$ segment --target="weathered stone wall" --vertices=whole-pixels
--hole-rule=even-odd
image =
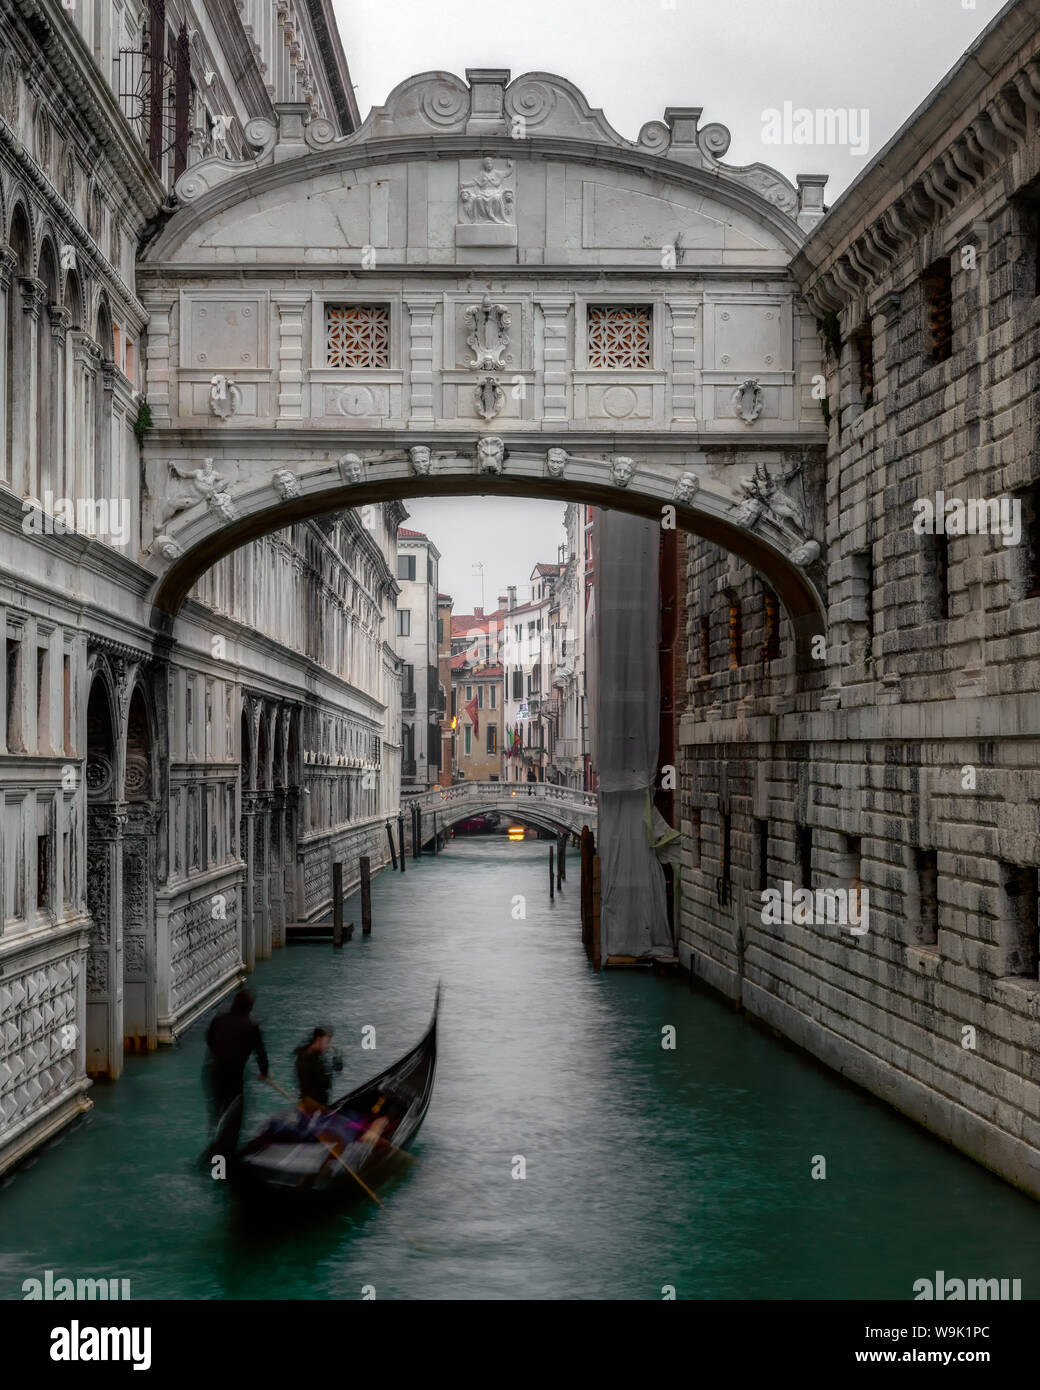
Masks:
[[[689,572],[690,708],[682,727],[685,859],[681,954],[695,974],[816,1055],[1019,1185],[1040,1195],[1040,987],[1036,879],[1040,855],[1040,597],[1034,595],[1038,532],[1026,490],[1040,476],[1035,399],[1040,348],[1035,181],[1040,173],[1040,87],[1035,5],[1012,10],[938,94],[927,125],[943,135],[929,146],[908,130],[832,211],[793,264],[832,351],[825,381],[831,418],[826,474],[827,641],[816,676],[797,675],[787,637],[767,679],[757,658],[762,583],[712,548],[691,538]],[[768,925],[762,918],[761,888],[801,887],[869,890],[868,931],[859,936],[837,923]],[[914,504],[939,492],[949,499],[1001,499],[1022,504],[1020,543],[996,534],[918,534]],[[729,663],[729,595],[742,604],[744,665],[718,674],[698,674],[700,619],[709,618],[713,670]],[[718,893],[726,816],[731,848],[730,896]],[[949,299],[928,271],[948,261]]]

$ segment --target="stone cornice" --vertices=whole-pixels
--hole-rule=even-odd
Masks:
[[[154,301],[173,307],[176,292],[163,293],[163,280],[182,281],[244,280],[247,275],[250,286],[261,282],[267,276],[282,282],[288,278],[308,283],[326,276],[336,276],[337,288],[351,282],[368,287],[392,278],[398,283],[413,276],[434,279],[558,279],[576,280],[631,279],[678,283],[683,294],[690,294],[691,283],[700,280],[785,281],[797,288],[797,284],[787,265],[731,266],[684,264],[664,271],[657,262],[616,264],[584,263],[537,264],[528,262],[511,265],[471,262],[443,263],[383,262],[378,270],[363,271],[359,260],[353,263],[340,261],[276,262],[182,262],[140,263],[137,277],[146,306]],[[311,287],[296,297],[304,304],[310,304]],[[438,291],[431,290],[430,306],[439,304]],[[275,290],[275,302],[286,296]]]
[[[1029,111],[1040,112],[1040,0],[1021,0],[1006,7],[830,209],[790,264],[811,308],[820,315],[839,310],[876,286],[933,227],[947,221],[1026,144]]]
[[[340,133],[346,135],[356,131],[362,123],[345,54],[340,39],[337,22],[330,0],[306,0],[306,8],[303,13],[311,28],[315,50],[319,56],[330,91]]]
[[[256,54],[243,25],[239,5],[233,0],[218,0],[208,6],[208,14],[212,24],[217,45],[228,65],[249,116],[271,118],[275,115],[271,99],[258,64]]]
[[[90,50],[58,0],[0,0],[0,20],[6,14],[20,14],[33,28],[26,46],[30,51],[43,54],[52,67],[65,100],[70,103],[91,137],[102,150],[128,191],[135,197],[141,211],[160,205],[166,196],[163,186],[149,164],[144,150],[134,138],[122,114],[114,94],[99,75]]]
[[[284,430],[271,427],[202,430],[163,427],[148,436],[148,457],[155,458],[178,446],[200,456],[247,458],[253,450],[299,458],[305,453],[342,453],[347,445],[354,449],[403,450],[424,442],[439,450],[472,451],[487,427],[450,428],[422,423],[411,429],[309,428],[293,434],[291,442]],[[766,449],[779,450],[826,442],[827,432],[821,421],[812,419],[794,423],[789,431],[766,430],[757,425],[752,435],[743,427],[708,433],[692,429],[630,431],[555,429],[498,430],[508,449],[525,452],[560,447],[574,454],[584,449],[596,456],[613,452],[638,456],[654,453],[701,452],[728,452],[738,464],[742,456]]]

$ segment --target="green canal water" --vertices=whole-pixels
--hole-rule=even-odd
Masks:
[[[0,1191],[0,1297],[19,1298],[23,1279],[44,1274],[129,1278],[133,1299],[359,1299],[368,1285],[379,1299],[660,1299],[666,1285],[681,1299],[911,1299],[913,1282],[943,1269],[949,1277],[1020,1277],[1025,1300],[1040,1294],[1040,1206],[688,984],[635,972],[591,973],[578,940],[577,867],[553,905],[547,898],[546,844],[495,839],[454,840],[444,854],[377,877],[373,885],[374,933],[335,952],[327,945],[291,946],[260,966],[252,978],[275,1076],[290,1081],[292,1048],[315,1022],[333,1025],[344,1058],[343,1089],[382,1068],[415,1043],[428,1019],[438,978],[444,982],[437,1081],[430,1110],[413,1148],[419,1160],[382,1192],[390,1214],[370,1204],[292,1228],[256,1229],[226,1189],[194,1165],[207,1134],[201,1084],[205,1019],[172,1049],[129,1061],[119,1084],[94,1087],[91,1113],[6,1181]],[[247,1090],[246,1130],[280,1102],[254,1079]],[[375,1026],[377,1050],[361,1050],[365,1025]],[[826,1157],[826,1180],[811,1177],[815,1155]],[[514,895],[526,898],[526,919],[513,920]],[[666,1025],[677,1030],[674,1051],[660,1046]]]

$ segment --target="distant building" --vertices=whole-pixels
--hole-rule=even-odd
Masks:
[[[502,722],[502,689],[503,669],[500,664],[478,664],[465,654],[452,658],[452,674],[453,708],[456,712],[455,749],[455,770],[462,779],[477,781],[497,781],[501,779]]]
[[[399,526],[398,533],[397,576],[401,591],[397,602],[395,647],[404,664],[402,690],[402,791],[420,791],[439,782],[441,762],[441,722],[445,707],[438,670],[439,655],[437,574],[440,552],[425,534]]]

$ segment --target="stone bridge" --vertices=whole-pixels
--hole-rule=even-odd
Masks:
[[[423,834],[432,833],[434,815],[438,829],[445,829],[473,815],[494,811],[499,812],[524,824],[554,831],[564,830],[578,834],[585,825],[596,830],[598,812],[596,794],[546,783],[514,783],[482,781],[458,783],[450,787],[438,787],[406,799],[403,804],[407,806],[418,804],[423,812]]]

